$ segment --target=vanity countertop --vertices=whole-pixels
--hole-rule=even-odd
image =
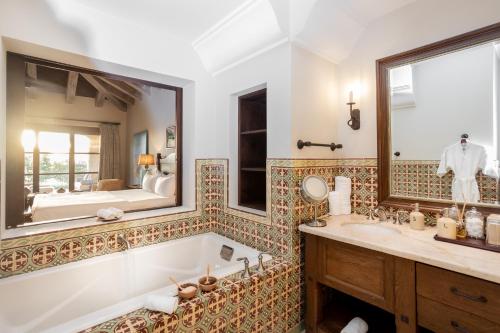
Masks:
[[[309,227],[303,224],[299,226],[299,230],[305,233],[311,234],[377,251],[431,265],[494,282],[500,283],[500,253],[467,247],[459,245],[437,241],[433,238],[437,231],[435,227],[427,227],[422,231],[417,231],[410,228],[409,224],[397,225],[387,222],[380,223],[367,220],[365,216],[353,214],[327,218],[327,227]],[[376,224],[381,227],[371,228],[362,226],[358,224]],[[346,224],[355,224],[356,226],[345,227]]]

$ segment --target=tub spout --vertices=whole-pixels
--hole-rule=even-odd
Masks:
[[[241,258],[237,258],[238,261],[244,261],[244,265],[245,265],[244,269],[241,274],[241,278],[249,278],[251,275],[249,265],[249,261],[247,257],[243,257]]]
[[[119,234],[118,236],[117,234],[117,240],[122,241],[125,245],[125,250],[129,250],[131,247],[130,243],[123,234]]]

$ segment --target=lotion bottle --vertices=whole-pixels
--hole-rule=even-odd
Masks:
[[[425,219],[424,214],[419,211],[419,204],[415,202],[415,207],[414,211],[410,213],[410,227],[415,230],[424,230],[425,228]]]
[[[449,209],[445,208],[443,212],[443,217],[438,218],[437,223],[437,227],[438,231],[437,233],[438,237],[450,239],[456,239],[457,235],[457,222],[451,218],[449,216]]]

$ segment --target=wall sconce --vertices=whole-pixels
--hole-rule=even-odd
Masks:
[[[360,110],[358,109],[353,109],[353,105],[357,104],[353,101],[353,93],[354,92],[350,91],[349,96],[349,101],[347,104],[350,108],[350,118],[347,123],[353,130],[359,130],[360,128]]]

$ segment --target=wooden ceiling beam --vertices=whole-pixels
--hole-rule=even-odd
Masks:
[[[104,77],[100,77],[100,79],[112,86],[116,89],[129,96],[135,99],[140,100],[142,99],[142,95],[141,91],[139,91],[131,87],[122,81],[116,80],[110,78]]]
[[[151,87],[149,86],[144,85],[132,82],[126,81],[122,81],[126,84],[137,91],[150,95],[151,91]]]
[[[101,77],[94,76],[92,77],[102,85],[108,92],[108,93],[112,95],[118,99],[124,102],[128,105],[133,105],[135,102],[135,98],[123,92],[107,82]]]
[[[95,106],[98,107],[102,107],[104,105],[105,97],[106,97],[105,94],[99,91],[98,90],[95,100]]]
[[[104,95],[104,98],[109,101],[120,110],[124,112],[128,111],[127,110],[127,104],[118,99],[114,96],[108,93],[105,87],[93,76],[89,74],[87,74],[81,73],[81,76],[91,84],[98,92],[97,97],[96,95],[96,106],[98,101],[97,100],[98,98],[102,98],[103,97],[98,94]]]
[[[26,63],[27,71],[27,75],[30,79],[35,80],[37,80],[37,65],[32,63]]]
[[[74,102],[76,95],[77,86],[78,82],[79,74],[78,72],[70,71],[68,73],[68,78],[66,90],[66,102],[70,104]]]

